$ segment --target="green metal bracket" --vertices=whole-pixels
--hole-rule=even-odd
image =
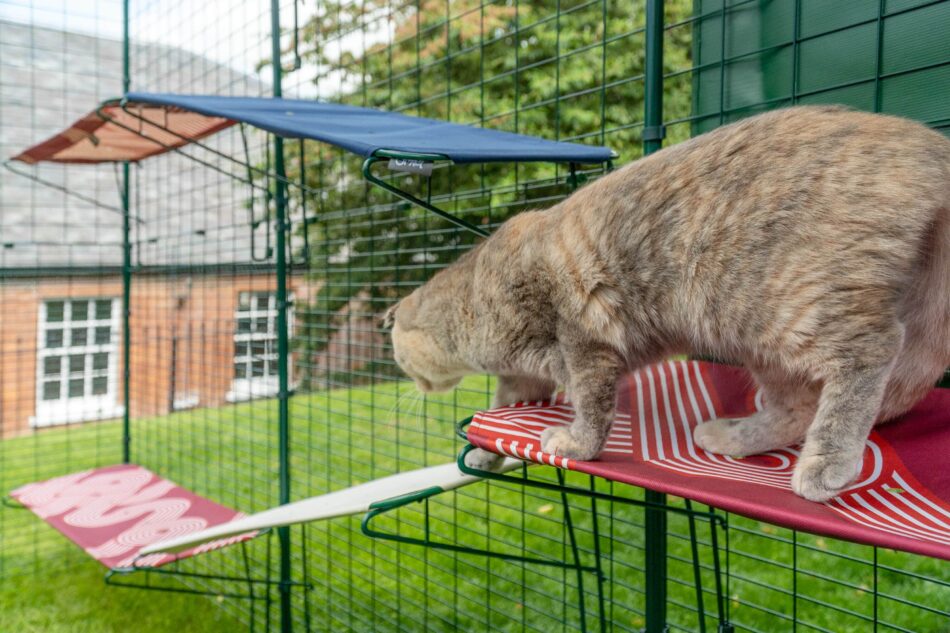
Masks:
[[[281,582],[268,579],[256,579],[247,577],[197,573],[173,570],[142,568],[111,568],[104,577],[105,584],[116,587],[140,589],[173,593],[233,598],[253,600],[259,598],[252,593],[244,593],[228,591],[221,592],[183,587],[161,586],[144,582],[124,582],[120,580],[135,574],[142,576],[153,575],[163,577],[202,580],[209,580],[233,582],[246,584],[278,586]]]
[[[726,540],[726,549],[728,553],[728,522],[726,517],[710,509],[706,511],[692,509],[692,503],[688,500],[683,508],[667,505],[664,494],[646,490],[643,500],[632,499],[595,490],[592,483],[590,490],[565,484],[562,469],[557,469],[558,483],[542,481],[528,478],[526,471],[521,478],[499,473],[471,468],[465,463],[465,457],[477,448],[469,442],[459,454],[457,461],[460,470],[467,474],[501,482],[589,498],[593,504],[597,499],[643,508],[647,517],[644,527],[649,537],[649,529],[657,530],[658,526],[649,524],[650,514],[663,517],[663,538],[666,538],[666,519],[669,514],[685,515],[689,524],[693,558],[694,583],[696,594],[697,610],[701,633],[705,633],[705,612],[695,525],[696,518],[709,521],[715,578],[716,608],[720,633],[731,633],[733,627],[729,622],[728,604],[724,597],[723,582],[723,567],[721,563],[717,529],[722,529]],[[650,577],[651,572],[656,574],[656,568],[650,569],[650,539],[645,545],[647,560],[645,572],[647,582],[662,582],[665,589],[665,573],[662,578]],[[467,441],[466,428],[474,418],[469,417],[456,424],[457,434]],[[659,614],[655,610],[652,614],[654,624]],[[730,574],[726,565],[725,574],[727,581]],[[646,613],[650,614],[650,605],[648,601]],[[596,510],[593,522],[596,530]],[[665,601],[662,614],[665,618]]]
[[[103,581],[110,586],[176,593],[254,600],[262,598],[253,591],[255,586],[280,587],[281,581],[270,579],[271,561],[270,539],[268,543],[265,568],[268,576],[264,578],[252,578],[251,573],[251,565],[247,550],[247,542],[240,543],[244,570],[244,576],[183,571],[177,568],[177,562],[174,568],[138,566],[134,560],[131,566],[109,568]],[[155,585],[149,582],[150,577],[158,577],[231,582],[247,585],[248,592],[226,591],[214,591],[180,587]],[[312,589],[311,584],[304,582],[292,581],[288,584]],[[146,578],[143,582],[128,582],[121,580],[133,576]],[[269,535],[271,530],[263,530],[260,535]]]
[[[451,214],[412,194],[396,187],[373,174],[372,167],[375,163],[386,161],[393,159],[419,160],[427,162],[448,161],[447,157],[443,155],[417,154],[396,152],[385,150],[379,150],[363,162],[362,171],[364,178],[369,182],[389,192],[398,197],[435,214],[464,229],[483,237],[487,237],[489,233],[485,230]]]
[[[435,486],[418,491],[408,493],[387,499],[374,502],[369,506],[369,510],[378,510],[387,511],[407,505],[417,501],[421,501],[444,491],[441,487]]]
[[[13,509],[26,509],[26,506],[25,506],[8,495],[4,495],[0,500],[3,506]]]
[[[586,175],[577,173],[577,163],[570,163],[569,168],[569,174],[567,180],[569,188],[572,192],[587,182],[588,179]]]
[[[362,519],[361,526],[362,533],[370,537],[405,544],[417,545],[429,548],[511,561],[528,563],[565,569],[578,569],[582,571],[593,572],[599,571],[596,566],[589,566],[557,560],[518,555],[432,540],[430,526],[429,499],[445,491],[439,487],[433,487],[373,503],[369,511]],[[382,531],[372,525],[374,520],[380,516],[419,501],[424,504],[424,521],[423,528],[424,536],[416,537]]]
[[[563,484],[559,484],[526,478],[519,478],[504,474],[475,469],[465,464],[464,459],[471,451],[477,449],[474,445],[468,444],[461,450],[457,461],[459,468],[463,473],[488,479],[516,485],[526,486],[553,492],[561,492],[604,501],[622,503],[627,505],[687,516],[700,517],[716,524],[720,527],[725,528],[726,524],[724,517],[718,513],[687,509],[647,500],[639,500]]]
[[[603,590],[603,573],[599,555],[595,559],[595,565],[582,564],[573,522],[566,496],[562,495],[565,521],[572,552],[572,563],[559,559],[552,559],[512,554],[434,540],[431,535],[429,501],[434,496],[444,492],[442,488],[434,486],[429,488],[373,503],[361,523],[361,531],[368,537],[444,551],[486,557],[499,560],[523,563],[576,571],[578,586],[579,631],[587,632],[584,585],[582,575],[586,572],[595,574],[598,588],[598,601],[600,617],[600,631],[606,631],[605,602]],[[374,519],[385,514],[416,502],[424,503],[423,537],[410,536],[379,530],[372,526]]]

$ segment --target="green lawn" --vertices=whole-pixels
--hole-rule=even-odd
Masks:
[[[301,626],[308,617],[315,630],[576,630],[579,617],[575,572],[497,561],[368,539],[360,533],[358,516],[293,530],[295,579],[302,580],[305,567],[313,588],[307,601],[299,588],[294,591],[294,613]],[[102,569],[27,511],[2,508],[0,518],[0,631],[74,632],[79,631],[227,631],[245,628],[245,602],[108,587],[102,583]],[[490,385],[484,378],[472,378],[451,395],[424,401],[411,396],[412,385],[396,383],[294,396],[291,408],[292,497],[311,496],[400,470],[449,461],[460,446],[448,423],[485,404]],[[799,630],[868,631],[874,607],[873,549],[800,534],[731,516],[729,601],[734,621],[753,631],[792,631],[792,612],[800,619]],[[208,497],[250,513],[274,505],[277,493],[276,404],[271,400],[211,409],[200,409],[133,423],[133,460]],[[429,506],[430,534],[438,540],[562,560],[570,551],[559,497],[480,483],[438,498]],[[120,460],[120,426],[113,421],[42,432],[0,443],[0,483],[7,489],[28,481]],[[878,552],[878,616],[897,630],[933,633],[950,631],[950,624],[939,612],[950,606],[950,564],[882,550]],[[643,624],[641,511],[600,503],[598,509],[609,617],[616,630],[635,630]],[[696,628],[687,524],[682,518],[670,517],[670,621],[688,628]],[[590,563],[594,549],[589,501],[574,498],[570,507],[582,554]],[[240,571],[239,548],[230,548],[182,564],[191,571]],[[422,535],[423,505],[415,504],[379,525],[406,535]],[[714,608],[708,529],[700,527],[706,610]],[[594,631],[597,611],[593,577],[584,577],[587,622]],[[255,540],[249,549],[257,574],[262,574],[268,538]],[[614,491],[637,497],[639,491],[618,488]],[[535,469],[536,476],[551,477],[550,469]],[[586,486],[588,479],[574,476],[574,482]]]

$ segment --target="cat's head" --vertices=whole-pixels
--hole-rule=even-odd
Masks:
[[[420,391],[427,393],[447,391],[455,387],[464,376],[473,372],[472,368],[459,359],[446,322],[444,312],[432,298],[426,296],[426,287],[417,290],[387,310],[383,317],[383,326],[390,329],[395,359],[400,368],[414,381]]]

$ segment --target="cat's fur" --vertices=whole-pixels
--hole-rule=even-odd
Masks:
[[[596,181],[547,211],[524,213],[506,222],[491,237],[400,302],[389,314],[396,360],[424,391],[450,389],[465,373],[488,372],[500,376],[496,404],[548,396],[558,383],[566,387],[578,413],[570,428],[549,429],[541,439],[545,451],[580,459],[595,458],[605,443],[614,412],[616,381],[622,372],[679,353],[706,355],[745,365],[765,392],[766,409],[746,419],[719,419],[696,427],[696,444],[715,453],[744,456],[805,440],[792,483],[797,494],[824,501],[846,487],[859,472],[864,442],[873,424],[905,412],[929,390],[950,360],[950,139],[909,120],[830,107],[795,107],[746,119],[641,159]]]

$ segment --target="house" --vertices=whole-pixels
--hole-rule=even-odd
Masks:
[[[213,406],[277,394],[275,282],[273,260],[254,261],[252,245],[262,252],[266,230],[248,218],[250,192],[227,176],[171,154],[133,169],[133,274],[131,290],[130,398],[133,417],[153,416],[196,406]],[[115,169],[111,166],[44,166],[16,168],[55,185],[51,187],[7,171],[0,172],[0,438],[42,427],[120,417],[124,412],[122,361],[122,227]],[[102,100],[122,93],[121,41],[0,21],[0,155],[5,158],[61,129]],[[182,66],[202,69],[191,78],[192,91],[266,94],[267,85],[227,67],[182,50],[174,51]],[[172,58],[160,45],[133,45],[132,58]],[[137,74],[137,81],[158,86],[169,69],[157,64]],[[293,275],[290,288],[295,297],[306,298],[307,285],[303,276]],[[176,179],[175,195],[164,196],[161,180]],[[266,136],[255,139],[251,159],[261,156]],[[234,135],[215,140],[232,148]]]

